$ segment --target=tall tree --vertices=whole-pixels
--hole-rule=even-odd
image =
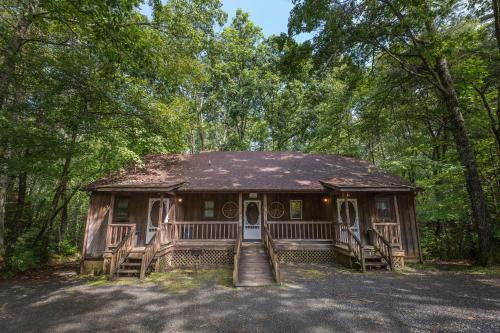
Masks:
[[[362,66],[367,66],[376,61],[381,54],[389,58],[417,80],[425,81],[435,89],[444,105],[444,114],[448,120],[464,172],[465,182],[468,190],[471,210],[477,227],[479,239],[479,261],[484,264],[491,262],[493,241],[492,234],[492,226],[473,148],[468,135],[454,79],[451,74],[447,57],[452,48],[456,47],[455,43],[450,43],[448,29],[450,25],[461,14],[455,7],[462,5],[460,1],[430,2],[415,3],[399,0],[361,1],[309,0],[296,0],[290,21],[290,31],[294,33],[315,31],[314,43],[318,56],[322,58],[326,64],[340,60],[351,59],[358,62]]]

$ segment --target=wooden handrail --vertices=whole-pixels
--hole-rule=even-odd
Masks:
[[[347,238],[347,243],[349,250],[354,256],[357,259],[361,266],[361,271],[364,272],[366,271],[364,253],[364,248],[360,240],[354,233],[351,229],[347,227],[346,229],[348,237]]]
[[[239,221],[176,221],[173,225],[173,238],[176,240],[188,241],[205,240],[233,240],[237,238]]]
[[[119,244],[130,231],[130,229],[134,226],[135,228],[135,224],[125,223],[113,223],[107,226],[106,245],[107,248],[115,246]]]
[[[161,223],[157,229],[155,234],[146,247],[143,254],[141,263],[140,278],[142,280],[146,277],[147,270],[157,253],[160,249],[162,245],[167,244],[171,241],[171,234],[170,232],[171,224],[167,223]]]
[[[373,233],[374,237],[375,237],[374,244],[373,244],[376,251],[378,251],[383,258],[387,261],[391,270],[394,270],[394,264],[392,248],[392,244],[386,239],[384,237],[381,233],[374,228],[371,228],[367,230],[372,233]]]
[[[332,224],[332,221],[326,221],[328,220],[323,221],[319,220],[318,221],[310,220],[311,221],[305,220],[272,220],[270,221],[268,220],[267,224],[278,224],[282,223],[291,224]]]
[[[203,225],[212,224],[223,224],[234,225],[238,225],[240,224],[239,221],[215,221],[212,220],[208,221],[175,221],[175,224],[181,225],[184,224],[205,224]]]
[[[282,240],[286,239],[293,240],[327,240],[331,241],[333,237],[332,221],[268,221],[269,231],[273,239],[278,239]]]
[[[401,247],[401,243],[400,228],[399,223],[395,222],[375,222],[372,229],[377,230],[377,232],[381,235],[387,240],[388,240],[391,245],[392,246],[396,246]]]
[[[237,286],[239,282],[239,263],[241,251],[242,239],[242,230],[241,225],[238,225],[238,234],[237,241],[234,248],[234,258],[233,279],[233,286]]]
[[[276,246],[270,233],[267,225],[264,225],[264,244],[268,254],[273,270],[275,279],[278,284],[281,284],[280,262]]]
[[[122,264],[134,246],[135,240],[136,228],[134,224],[132,226],[127,234],[116,247],[112,252],[109,277],[111,279],[113,279],[119,266]]]

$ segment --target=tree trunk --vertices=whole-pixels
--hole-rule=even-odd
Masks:
[[[7,188],[9,180],[7,173],[3,169],[0,173],[0,262],[3,261],[5,250],[5,209],[7,192]]]
[[[9,222],[8,227],[10,231],[8,239],[5,240],[5,254],[6,258],[9,258],[14,250],[17,239],[26,229],[26,223],[19,223],[23,219],[27,188],[27,176],[26,172],[22,172],[18,177],[18,182],[17,199],[15,211],[14,216]]]
[[[68,223],[68,205],[67,190],[68,189],[64,188],[61,196],[62,200],[66,203],[61,210],[60,221],[58,237],[58,242],[61,243],[64,239]]]
[[[26,172],[21,172],[18,177],[18,193],[14,218],[13,220],[16,225],[17,226],[22,230],[24,226],[19,225],[19,220],[22,220],[25,204],[26,199],[27,183],[27,176]]]
[[[498,50],[500,56],[500,0],[492,0],[492,6],[494,15],[495,35]],[[498,145],[500,145],[500,75],[497,80],[497,109],[496,107],[497,124],[493,125],[496,129],[495,133]]]
[[[479,263],[485,265],[491,263],[492,257],[492,247],[493,243],[492,228],[488,211],[486,199],[483,190],[472,146],[469,140],[465,127],[463,116],[460,110],[458,98],[451,75],[445,58],[439,56],[436,60],[436,67],[443,89],[441,93],[450,117],[449,124],[451,128],[461,163],[464,169],[464,174],[472,211],[478,232],[479,248]]]
[[[70,142],[66,154],[62,172],[51,203],[48,217],[43,225],[34,242],[33,246],[40,240],[42,240],[42,259],[47,259],[43,257],[48,254],[48,249],[50,240],[50,236],[54,222],[60,210],[64,208],[67,204],[69,197],[63,200],[63,205],[61,208],[59,205],[67,187],[69,179],[70,167],[73,156],[77,135],[77,131],[75,129],[72,133]]]

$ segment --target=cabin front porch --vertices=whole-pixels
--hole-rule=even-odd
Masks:
[[[105,249],[103,254],[105,270],[111,278],[119,276],[135,276],[143,278],[151,271],[162,271],[177,267],[200,265],[234,265],[234,285],[240,285],[240,281],[245,279],[243,267],[249,262],[263,262],[253,258],[244,250],[246,242],[252,242],[258,247],[255,253],[265,252],[269,268],[275,281],[281,282],[280,264],[284,262],[337,262],[364,270],[375,267],[392,269],[402,264],[405,253],[402,246],[397,195],[391,195],[395,209],[394,221],[377,221],[370,212],[374,210],[368,202],[369,195],[352,193],[171,193],[150,193],[111,193],[107,217]],[[122,203],[123,197],[128,200],[127,206]]]

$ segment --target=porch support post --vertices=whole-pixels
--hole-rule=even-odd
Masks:
[[[419,256],[419,261],[422,265],[423,263],[423,256],[421,248],[420,237],[419,226],[417,222],[416,209],[416,201],[415,199],[416,195],[414,192],[413,197],[413,215],[416,229],[418,246]]]
[[[239,193],[239,226],[241,229],[243,226],[243,197],[242,193]]]
[[[161,191],[160,196],[159,210],[158,219],[158,228],[160,227],[162,222],[163,222],[163,214],[164,210],[163,207],[164,193],[162,192]]]
[[[348,202],[347,194],[345,192],[344,194],[344,201],[345,205],[346,217],[345,225],[348,227],[350,227],[350,213],[349,209]]]
[[[397,246],[401,249],[402,248],[401,239],[400,220],[399,210],[398,205],[397,198],[396,194],[393,194],[394,205],[396,220],[397,224],[398,236],[398,241],[399,245]]]
[[[265,192],[263,195],[263,217],[264,225],[267,229],[267,221],[268,223],[267,214],[268,216],[267,209],[267,195]]]
[[[115,201],[115,194],[113,193],[111,194],[110,203],[108,217],[107,228],[106,247],[109,247],[111,243],[111,225],[113,220],[113,216]]]

